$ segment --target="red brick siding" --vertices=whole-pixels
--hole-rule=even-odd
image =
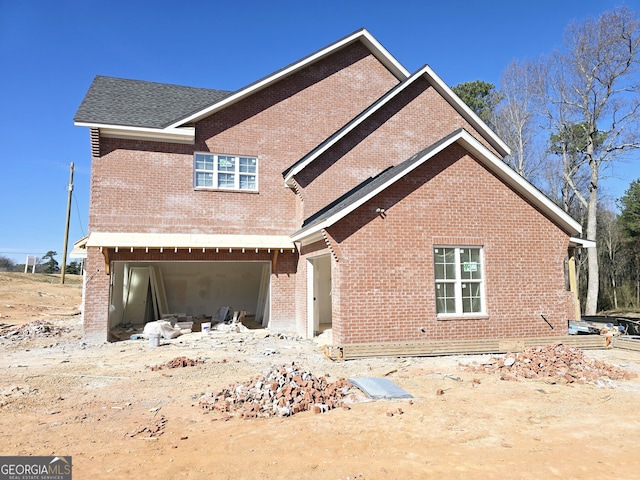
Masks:
[[[400,163],[459,128],[464,128],[490,148],[489,144],[457,113],[424,78],[416,81],[348,135],[340,142],[322,155],[295,177],[302,190],[301,195],[304,200],[304,216],[308,217],[332,201],[350,190],[367,178],[375,176],[385,169]]]
[[[89,231],[173,233],[277,234],[290,234],[301,226],[301,210],[297,196],[284,187],[282,172],[306,153],[377,99],[399,81],[361,44],[356,43],[252,96],[199,122],[196,126],[196,146],[106,138],[100,140],[101,156],[92,159]],[[259,193],[193,190],[193,154],[196,150],[258,156]],[[278,271],[282,265],[286,273],[275,272],[272,276],[271,318],[276,331],[296,329],[294,309],[295,287],[294,274],[296,262],[288,256],[278,258]],[[88,338],[105,340],[107,336],[108,300],[108,277],[100,273],[102,280],[89,282],[86,289],[85,331]],[[87,265],[92,267],[103,264],[102,255],[92,251]]]
[[[103,256],[99,249],[90,247],[87,251],[88,255],[85,263],[86,273],[86,288],[84,298],[84,307],[83,311],[84,325],[84,340],[91,343],[102,343],[108,340],[109,301],[110,285],[110,277],[107,273]]]
[[[328,230],[329,234],[340,246],[340,255],[333,276],[334,307],[333,336],[335,344],[352,343],[562,335],[567,333],[567,320],[572,304],[571,294],[565,290],[563,263],[568,247],[568,236],[465,152],[460,146],[453,145]],[[475,245],[483,247],[487,317],[442,320],[436,318],[432,251],[435,245]],[[387,211],[384,219],[374,212],[379,206]],[[552,330],[541,317],[542,313],[552,325]]]
[[[285,189],[282,176],[283,171],[398,82],[359,42],[326,59],[199,122],[196,126],[196,146],[102,138],[101,143],[102,158],[93,158],[91,191],[90,230],[95,231],[266,234],[289,234],[300,226],[301,219],[296,217],[298,200],[293,192]],[[219,191],[193,191],[193,154],[194,150],[258,156],[259,193]]]

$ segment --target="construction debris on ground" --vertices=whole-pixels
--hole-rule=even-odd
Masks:
[[[39,337],[49,337],[60,336],[64,333],[69,333],[71,330],[67,327],[59,327],[49,322],[38,320],[20,326],[5,324],[0,324],[0,339],[5,339],[18,340],[29,339]]]
[[[246,382],[229,386],[217,393],[206,393],[200,399],[200,406],[209,411],[219,412],[226,416],[237,415],[246,418],[265,418],[277,416],[288,416],[305,411],[320,413],[336,408],[344,406],[344,399],[351,387],[348,381],[343,377],[332,383],[327,375],[319,377],[293,363],[288,365],[273,366],[264,374]]]
[[[141,426],[131,433],[128,433],[127,436],[131,438],[137,437],[145,439],[155,439],[163,434],[166,426],[167,420],[165,416],[161,414],[161,416],[152,420],[149,425],[145,425]]]
[[[199,358],[195,359],[191,359],[184,356],[180,356],[182,357],[177,357],[165,363],[156,365],[149,367],[152,371],[163,370],[161,369],[168,368],[170,369],[175,368],[179,368],[192,367],[204,364],[205,363],[204,359]]]
[[[500,358],[492,358],[489,362],[478,365],[474,364],[462,366],[465,370],[472,371],[499,374],[501,379],[511,381],[522,379],[543,379],[548,383],[568,384],[573,383],[597,383],[603,380],[616,380],[629,379],[636,375],[598,360],[585,357],[583,350],[559,344],[530,348],[518,353],[510,353]]]

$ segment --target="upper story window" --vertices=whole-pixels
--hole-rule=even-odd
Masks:
[[[196,153],[194,157],[194,187],[201,188],[257,191],[258,186],[257,177],[257,158],[253,157],[226,155],[207,153]]]
[[[436,296],[436,310],[438,315],[458,315],[481,314],[485,312],[482,248],[453,247],[435,247],[434,252],[435,286]]]

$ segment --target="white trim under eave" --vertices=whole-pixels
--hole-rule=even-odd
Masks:
[[[365,196],[316,225],[307,230],[302,230],[296,235],[290,237],[293,242],[300,242],[305,244],[306,238],[315,234],[321,230],[329,227],[373,198],[394,183],[457,141],[464,147],[479,161],[522,196],[543,212],[553,221],[568,232],[578,234],[582,232],[582,226],[567,214],[531,184],[507,165],[486,147],[463,129],[462,131],[437,147],[430,151],[423,157]]]
[[[314,232],[307,236],[302,237],[298,240],[294,240],[298,237],[290,237],[293,243],[301,245],[299,247],[304,247],[317,242],[326,240],[322,233],[323,227],[318,230]],[[324,221],[323,223],[320,225],[324,225]]]
[[[570,237],[570,245],[573,246],[583,248],[593,248],[597,246],[596,242],[591,240],[574,237]]]
[[[169,142],[172,143],[191,144],[195,144],[195,127],[186,127],[158,129],[153,128],[98,124],[79,122],[75,122],[74,125],[84,127],[95,128],[99,129],[101,137],[110,138],[116,138],[140,140]]]
[[[168,127],[173,128],[195,122],[225,108],[230,105],[259,91],[303,68],[331,54],[349,44],[359,40],[363,42],[375,57],[400,81],[405,80],[410,74],[365,28],[315,53],[246,87],[203,110],[181,120]]]

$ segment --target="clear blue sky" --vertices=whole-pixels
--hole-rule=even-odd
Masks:
[[[76,164],[69,247],[87,233],[90,171],[89,130],[73,126],[73,116],[96,74],[234,91],[365,26],[410,72],[428,63],[450,87],[466,81],[483,80],[496,84],[504,69],[511,61],[545,55],[561,45],[565,27],[573,20],[581,21],[623,4],[640,13],[640,0],[484,0],[351,1],[347,0],[296,1],[138,0],[0,0],[0,253],[22,264],[27,254],[41,256],[49,250],[57,250],[59,262],[63,249],[70,161]],[[622,164],[604,184],[613,198],[621,196],[631,180],[640,177],[640,161]]]

